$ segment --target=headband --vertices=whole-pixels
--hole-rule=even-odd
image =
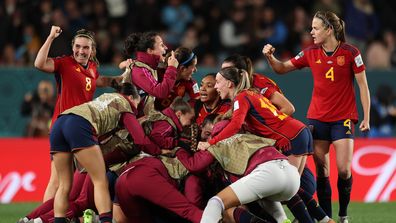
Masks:
[[[179,64],[184,65],[190,62],[195,56],[194,52],[193,51],[188,59],[181,63]]]

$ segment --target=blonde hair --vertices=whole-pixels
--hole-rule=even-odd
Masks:
[[[243,69],[239,69],[235,67],[228,67],[221,69],[219,72],[224,78],[234,83],[235,87],[235,91],[233,96],[234,96],[243,90],[247,89],[251,89],[252,85],[249,77],[249,73],[245,70]]]

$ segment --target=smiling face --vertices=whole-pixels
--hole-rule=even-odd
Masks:
[[[314,41],[314,44],[322,44],[328,39],[331,34],[331,28],[326,28],[322,19],[315,17],[314,17],[312,21],[312,29],[310,33]]]
[[[213,76],[209,75],[209,76],[204,77],[201,82],[200,93],[200,98],[201,102],[206,103],[210,103],[215,101],[219,96],[219,95],[216,89],[215,88],[216,80]]]
[[[189,80],[193,79],[192,78],[193,72],[194,74],[197,70],[196,66],[197,64],[197,58],[194,58],[189,66],[185,67],[184,66],[180,66],[178,75],[178,79]]]
[[[216,76],[216,80],[215,89],[219,92],[221,99],[231,99],[231,93],[232,93],[234,88],[232,82],[223,77],[220,73],[217,73]]]
[[[147,49],[147,52],[150,54],[156,55],[160,57],[163,60],[165,53],[166,55],[166,50],[168,49],[163,42],[162,38],[160,36],[156,36],[155,38],[155,42],[153,48],[154,49]]]
[[[92,44],[92,40],[88,38],[84,37],[76,37],[74,41],[74,43],[72,47],[73,55],[74,59],[80,64],[86,66],[88,63],[90,57],[91,57],[93,50]]]

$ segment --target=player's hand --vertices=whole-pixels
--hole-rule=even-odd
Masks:
[[[131,59],[126,59],[128,60],[125,60],[121,62],[120,61],[119,68],[121,69],[130,68],[130,66],[135,62]]]
[[[171,53],[171,56],[169,57],[167,62],[168,66],[174,66],[176,68],[178,67],[179,63],[175,56],[175,54],[173,50]]]
[[[52,26],[51,29],[49,36],[49,38],[55,39],[56,38],[61,34],[62,30],[60,27],[56,26]]]
[[[363,120],[360,125],[359,127],[360,131],[365,132],[370,130],[370,125],[368,120]]]
[[[200,150],[207,150],[207,148],[211,145],[207,142],[199,142],[197,147],[199,151]]]
[[[271,44],[267,44],[263,47],[262,51],[263,55],[267,57],[271,57],[275,51],[275,49]]]

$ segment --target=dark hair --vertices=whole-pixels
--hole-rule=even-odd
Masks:
[[[196,56],[192,50],[188,48],[184,47],[178,47],[175,51],[175,57],[179,62],[181,66],[187,67],[191,65],[196,57]]]
[[[244,89],[249,89],[251,88],[251,84],[248,73],[245,70],[236,68],[237,67],[228,67],[221,69],[219,72],[224,78],[234,83],[236,89],[235,91],[235,95]]]
[[[96,52],[97,54],[96,48],[95,33],[91,31],[83,29],[79,29],[81,30],[78,30],[72,40],[72,47],[74,46],[75,40],[75,39],[79,37],[83,37],[88,39],[91,40],[92,44],[92,52],[90,58],[88,59],[92,61],[96,64],[99,65],[99,62],[97,58],[96,57]]]
[[[208,124],[214,124],[216,117],[217,119],[218,114],[214,113],[212,114],[210,114],[205,117],[201,125],[201,127],[203,127]]]
[[[202,78],[203,79],[210,76],[214,78],[215,80],[216,76],[216,73],[209,73],[205,74]]]
[[[142,33],[133,33],[128,36],[125,41],[124,46],[124,50],[125,52],[128,56],[132,56],[135,52],[139,51],[142,52],[146,52],[147,49],[154,49],[155,39],[156,36],[159,36],[159,34],[155,32],[146,32]]]
[[[314,17],[318,18],[322,20],[324,25],[326,29],[331,28],[335,31],[334,32],[335,37],[338,41],[345,42],[345,22],[341,19],[334,13],[330,11],[319,11],[315,13]]]
[[[227,62],[228,63],[232,63],[234,67],[239,68],[237,69],[242,69],[248,72],[249,75],[252,75],[253,71],[253,67],[251,59],[249,57],[238,54],[234,54],[230,56],[229,56],[224,59],[223,63]]]
[[[384,105],[387,106],[391,105],[395,99],[395,95],[393,91],[392,87],[386,84],[381,84],[377,87],[376,92],[376,96],[379,102]]]
[[[136,86],[131,83],[127,82],[125,82],[120,85],[116,85],[112,86],[117,90],[118,93],[129,96],[132,96],[133,99],[136,99],[140,97],[137,90]]]
[[[176,112],[177,111],[181,111],[183,115],[184,114],[185,114],[193,112],[193,110],[191,106],[187,101],[183,100],[183,98],[179,96],[175,98],[170,106],[171,109]]]

